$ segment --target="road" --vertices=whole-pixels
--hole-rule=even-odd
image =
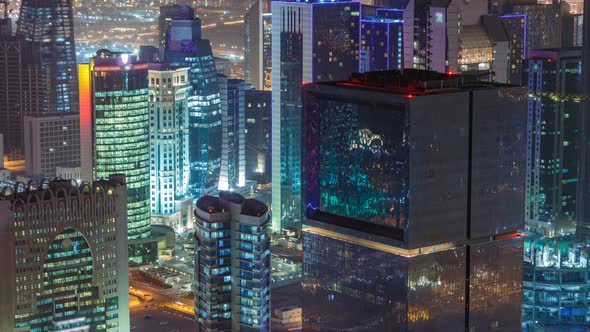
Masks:
[[[189,318],[154,308],[148,307],[146,310],[144,306],[134,308],[130,311],[132,331],[143,332],[167,332],[175,330],[182,332],[191,332],[195,331],[193,320]],[[144,315],[151,315],[152,319],[145,319]],[[169,322],[165,325],[160,325],[161,322]]]

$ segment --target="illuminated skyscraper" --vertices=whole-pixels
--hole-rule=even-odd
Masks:
[[[150,151],[148,85],[148,64],[137,64],[133,56],[125,53],[116,53],[100,49],[89,64],[80,64],[80,72],[81,110],[80,114],[82,178],[104,179],[113,173],[126,174],[128,190],[128,217],[129,259],[139,262],[154,261],[157,253],[157,243],[150,236]]]
[[[17,23],[17,35],[22,36],[25,40],[40,43],[41,51],[41,68],[46,75],[46,84],[48,95],[48,109],[52,112],[78,112],[78,82],[73,25],[72,0],[22,0],[19,19]]]
[[[499,16],[510,40],[510,44],[509,67],[507,83],[521,85],[523,81],[523,72],[525,61],[527,55],[526,42],[527,16],[522,14],[514,14],[510,15]]]
[[[271,90],[272,86],[271,77],[272,64],[271,55],[271,35],[272,25],[271,0],[257,0],[244,16],[245,40],[244,47],[245,79],[247,83],[253,84],[256,89],[263,90]]]
[[[267,91],[250,89],[245,91],[246,115],[246,179],[252,180],[265,184],[270,182],[271,154],[271,117],[272,113],[271,106],[271,92]]]
[[[270,247],[268,206],[254,199],[247,199],[236,193],[221,191],[219,197],[205,196],[197,200],[194,214],[196,218],[195,231],[195,317],[198,332],[219,331],[249,332],[253,331],[266,332],[270,331]]]
[[[583,202],[577,198],[578,181],[581,173],[579,154],[580,148],[580,120],[584,105],[578,100],[565,97],[582,94],[582,48],[561,49],[532,50],[526,63],[526,80],[530,95],[529,100],[529,125],[528,141],[525,221],[528,229],[534,230],[545,236],[554,236],[568,228],[575,222],[577,205]]]
[[[78,184],[69,180],[56,180],[37,184],[33,182],[26,186],[20,182],[13,188],[0,188],[0,263],[3,268],[0,285],[0,331],[129,331],[129,309],[127,247],[127,187],[124,175],[112,175],[106,180]]]
[[[303,82],[313,82],[348,79],[350,74],[359,70],[360,25],[360,3],[349,1],[328,2],[316,1],[307,2],[287,1],[272,1],[272,135],[272,232],[279,232],[285,227],[300,229],[302,220],[301,193],[301,114],[302,110],[301,87]]]
[[[360,72],[383,70],[401,70],[403,65],[402,57],[403,53],[402,43],[403,39],[402,31],[403,25],[403,20],[399,19],[394,19],[378,16],[371,16],[361,19],[361,57]]]
[[[16,36],[12,34],[12,20],[8,17],[0,17],[0,132],[4,135],[5,141],[4,152],[9,161],[24,160],[24,139],[23,116],[28,115],[34,115],[48,111],[47,98],[47,90],[45,76],[41,66],[41,58],[40,43],[25,40],[22,36]]]
[[[150,136],[150,174],[151,218],[153,223],[169,225],[179,232],[187,228],[192,228],[192,197],[189,193],[189,123],[188,98],[190,93],[189,72],[187,67],[174,68],[164,64],[149,64],[149,79]]]
[[[397,71],[375,72],[355,75],[348,81],[304,85],[304,178],[306,217],[303,232],[303,330],[308,331],[327,331],[348,330],[390,332],[396,331],[478,331],[483,330],[520,331],[522,296],[522,237],[516,232],[523,227],[523,216],[526,138],[526,88],[481,82],[474,76],[457,76],[409,69],[402,75]]]
[[[220,174],[222,134],[220,97],[215,64],[209,40],[201,38],[201,20],[197,18],[190,20],[171,20],[167,35],[167,41],[165,53],[165,61],[176,66],[189,66],[189,81],[192,89],[188,99],[189,115],[189,140],[190,182],[189,189],[193,196],[199,196],[209,191],[217,189]]]
[[[222,124],[222,153],[219,186],[219,190],[228,190],[245,186],[246,178],[246,156],[245,137],[246,133],[245,122],[245,85],[244,80],[234,79],[228,79],[223,75],[219,75],[218,79],[221,98]]]

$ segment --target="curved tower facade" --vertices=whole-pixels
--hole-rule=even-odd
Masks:
[[[148,64],[137,64],[134,57],[125,53],[116,53],[101,49],[89,64],[80,65],[80,76],[82,96],[81,125],[82,138],[81,143],[82,170],[93,174],[82,174],[82,178],[104,179],[113,173],[126,174],[128,189],[128,236],[130,243],[130,259],[139,262],[154,261],[157,253],[156,242],[150,240],[150,181],[149,164],[150,160],[148,86]]]

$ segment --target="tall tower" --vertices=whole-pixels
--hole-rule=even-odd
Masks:
[[[179,232],[183,231],[186,227],[192,227],[191,217],[192,211],[192,196],[188,196],[189,174],[189,153],[188,98],[190,91],[188,67],[171,67],[165,64],[149,64],[149,82],[150,132],[150,142],[151,146],[150,157],[150,187],[152,223],[169,225]]]
[[[17,35],[22,36],[25,40],[40,43],[41,50],[42,68],[47,74],[48,109],[54,112],[78,112],[78,82],[73,25],[72,0],[23,0],[20,11],[20,17],[17,23]]]
[[[222,134],[220,96],[215,63],[209,40],[201,39],[201,21],[197,18],[189,20],[172,20],[166,35],[167,39],[165,52],[165,61],[175,66],[189,66],[189,80],[192,89],[188,98],[189,114],[189,131],[190,189],[191,193],[197,197],[211,190],[216,190],[220,175]]]
[[[150,236],[150,150],[148,88],[148,64],[138,64],[133,56],[125,53],[117,53],[106,50],[99,50],[89,64],[80,64],[80,72],[81,110],[80,114],[82,178],[105,179],[111,173],[125,174],[129,188],[127,213],[128,219],[129,259],[139,263],[155,261],[157,252],[157,243]]]
[[[231,331],[238,332],[253,331],[266,332],[270,331],[270,239],[268,231],[269,222],[268,207],[262,202],[252,199],[246,199],[235,192],[221,191],[219,197],[205,196],[198,199],[194,210],[195,222],[195,278],[194,282],[195,296],[195,312],[196,332],[219,331]]]
[[[158,35],[159,33],[159,45],[160,59],[164,59],[164,53],[166,49],[167,42],[166,41],[166,35],[169,28],[172,20],[191,20],[195,18],[195,13],[193,8],[186,5],[181,5],[176,4],[172,5],[166,5],[160,7],[159,25]]]
[[[245,51],[244,55],[245,73],[245,79],[247,83],[253,84],[256,89],[263,90],[271,90],[271,71],[272,67],[271,52],[271,33],[272,25],[271,0],[257,0],[244,16],[244,39]]]
[[[581,122],[582,145],[580,157],[580,165],[582,172],[579,180],[578,199],[581,203],[578,206],[577,235],[580,239],[586,241],[590,239],[590,101],[585,101],[580,124]],[[590,24],[583,25],[583,46],[582,63],[583,95],[590,96]],[[585,9],[583,15],[584,22],[590,22],[590,0],[584,0]]]
[[[360,2],[346,1],[331,2],[315,1],[308,2],[284,1],[272,1],[272,155],[272,232],[279,232],[285,227],[301,228],[302,215],[301,210],[301,114],[302,110],[301,89],[303,82],[315,82],[348,79],[350,74],[359,70],[360,21]]]
[[[521,327],[523,238],[516,232],[523,227],[523,211],[526,139],[526,88],[480,82],[476,76],[453,76],[425,71],[405,70],[403,74],[384,71],[355,75],[348,81],[304,85],[303,155],[304,161],[303,183],[306,211],[303,239],[303,330],[310,331],[362,330],[369,331],[519,331]]]

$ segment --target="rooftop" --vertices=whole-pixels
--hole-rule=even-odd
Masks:
[[[516,87],[512,85],[484,81],[479,78],[490,73],[474,74],[442,73],[432,71],[411,69],[405,69],[403,72],[395,70],[385,71],[379,71],[353,74],[350,80],[343,81],[316,83],[309,83],[305,86],[332,86],[362,88],[375,91],[388,92],[396,94],[411,94],[408,96],[448,93],[454,93],[460,91],[467,91],[477,89],[487,89],[505,87]]]

